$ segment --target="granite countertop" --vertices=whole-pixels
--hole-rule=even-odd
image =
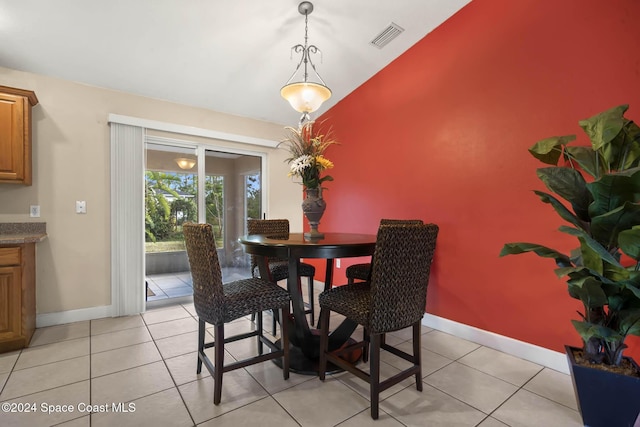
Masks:
[[[43,241],[47,238],[46,229],[46,223],[40,222],[28,222],[26,223],[0,223],[0,245],[7,244],[12,244],[35,243]]]

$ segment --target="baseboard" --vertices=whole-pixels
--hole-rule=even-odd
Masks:
[[[79,309],[60,312],[40,314],[36,315],[36,326],[37,328],[57,325],[82,321],[104,318],[113,316],[113,308],[110,304],[109,306],[102,306]]]
[[[422,322],[423,325],[494,349],[549,368],[569,375],[569,368],[567,359],[565,354],[548,349],[491,332],[480,329],[431,314],[425,313]]]
[[[114,310],[112,305],[107,306],[100,306],[52,313],[38,314],[36,317],[36,327],[38,328],[58,325],[82,321],[99,319],[114,316]],[[194,301],[192,296],[171,298],[154,301],[149,301],[145,303],[148,308],[156,308],[176,304],[186,304]]]
[[[477,328],[434,315],[425,313],[422,321],[423,325],[497,350],[532,362],[569,375],[569,368],[565,354]],[[36,328],[44,327],[82,321],[112,317],[114,307],[110,306],[102,306],[52,313],[38,314],[36,318]]]

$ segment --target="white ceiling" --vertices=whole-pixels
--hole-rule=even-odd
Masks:
[[[304,41],[304,16],[298,12],[298,0],[0,0],[0,66],[213,110],[283,124],[298,123],[299,116],[278,93],[296,68],[300,56],[291,56],[291,47]],[[322,63],[318,54],[313,58],[320,75],[334,94],[316,114],[320,114],[339,101],[451,16],[471,0],[315,0],[313,13],[309,17],[309,42],[322,50]],[[369,42],[393,21],[406,30],[382,49],[371,46]]]

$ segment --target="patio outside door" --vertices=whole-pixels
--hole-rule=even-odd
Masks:
[[[184,298],[192,296],[192,284],[181,225],[188,221],[212,224],[224,282],[251,276],[249,259],[238,242],[238,236],[245,234],[247,218],[260,218],[262,213],[262,158],[258,155],[253,155],[208,149],[202,146],[188,144],[147,142],[145,146],[146,168],[145,177],[145,281],[148,303],[163,302],[171,298]]]

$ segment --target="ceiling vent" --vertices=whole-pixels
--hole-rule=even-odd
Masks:
[[[392,22],[390,25],[383,30],[370,42],[370,44],[380,49],[381,49],[394,39],[401,33],[405,30],[398,25]]]

